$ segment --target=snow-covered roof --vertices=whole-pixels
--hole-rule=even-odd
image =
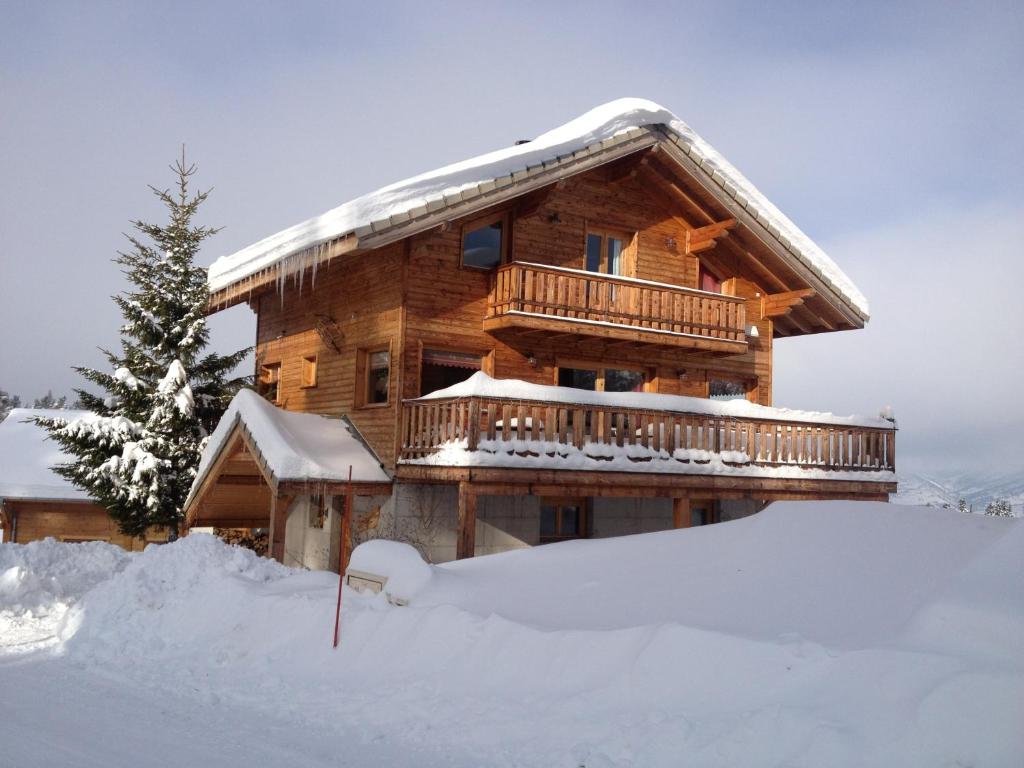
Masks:
[[[0,422],[0,499],[91,500],[86,493],[52,470],[54,465],[68,462],[70,458],[56,441],[50,440],[45,429],[28,420],[33,417],[66,419],[64,420],[87,419],[95,414],[84,410],[33,409],[19,408],[12,410],[4,421]]]
[[[485,194],[540,169],[545,169],[597,149],[602,149],[658,126],[663,132],[657,140],[667,139],[682,151],[704,173],[717,193],[736,203],[765,228],[790,256],[814,273],[866,319],[869,311],[868,301],[836,263],[707,142],[670,111],[653,102],[628,97],[605,104],[524,144],[505,148],[403,180],[357,198],[216,260],[209,269],[209,286],[213,293],[272,269],[284,268],[289,261],[296,270],[317,264],[317,250],[330,242],[351,235],[359,237],[431,214],[463,200]]]
[[[353,483],[391,483],[390,478],[375,455],[345,420],[318,415],[286,411],[274,406],[252,391],[243,389],[233,399],[205,448],[188,503],[233,434],[236,426],[241,426],[259,453],[259,459],[277,481],[346,482],[351,465]]]
[[[479,370],[464,381],[421,397],[420,401],[450,398],[481,397],[576,405],[587,405],[745,418],[790,422],[802,422],[889,429],[894,425],[882,417],[840,416],[831,413],[764,406],[744,400],[720,400],[645,392],[600,392],[548,385],[541,385],[515,379],[495,379]]]

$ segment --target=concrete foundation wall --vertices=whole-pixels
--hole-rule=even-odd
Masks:
[[[392,496],[356,497],[354,501],[352,539],[354,545],[376,538],[399,540],[415,546],[428,562],[439,563],[456,559],[458,492],[454,485],[423,485],[396,483]],[[479,496],[477,506],[476,555],[492,554],[538,545],[540,526],[540,497],[523,496]],[[292,503],[286,525],[285,564],[294,567],[338,570],[341,515],[344,505],[344,497],[327,498],[329,513],[322,529],[310,526],[310,497],[299,497]],[[600,538],[668,530],[673,527],[672,500],[665,498],[599,498],[591,501],[590,536]],[[756,499],[718,501],[720,521],[739,519],[759,511],[764,505]]]

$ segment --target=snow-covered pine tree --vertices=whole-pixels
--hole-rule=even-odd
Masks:
[[[21,401],[19,396],[11,394],[3,390],[0,390],[0,422],[3,421],[11,410],[21,407]]]
[[[1007,517],[1013,517],[1012,507],[1009,501],[1005,499],[995,499],[986,506],[985,514],[990,516]]]
[[[105,506],[124,534],[141,535],[152,526],[166,526],[176,535],[205,441],[244,380],[227,378],[249,351],[244,349],[231,355],[203,354],[210,336],[206,323],[208,294],[206,270],[194,264],[200,245],[218,230],[191,223],[209,191],[190,195],[189,183],[197,168],[186,164],[184,154],[171,168],[178,178],[175,192],[150,187],[169,211],[169,222],[163,225],[134,221],[135,234],[126,236],[133,247],[116,258],[134,289],[113,297],[123,316],[120,354],[104,350],[111,371],[76,366],[75,370],[107,393],[105,397],[76,388],[81,405],[95,415],[73,420],[37,419],[75,460],[54,468]]]
[[[48,390],[46,394],[41,398],[35,398],[32,408],[37,409],[63,409],[67,407],[67,396],[62,396],[58,398],[53,395],[52,390]]]

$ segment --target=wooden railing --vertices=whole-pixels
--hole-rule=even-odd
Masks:
[[[514,312],[595,322],[741,342],[745,342],[745,304],[742,298],[646,281],[530,263],[514,262],[498,268],[492,278],[487,318],[495,318]]]
[[[841,425],[600,406],[537,402],[473,396],[465,398],[406,401],[403,408],[401,460],[416,460],[446,448],[512,455],[566,457],[579,452],[595,460],[595,469],[601,462],[625,455],[631,462],[658,461],[702,464],[716,456],[729,465],[771,467],[787,466],[844,471],[895,470],[895,428]]]

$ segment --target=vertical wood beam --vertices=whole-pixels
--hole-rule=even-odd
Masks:
[[[475,556],[475,535],[477,496],[470,482],[460,482],[458,497],[458,522],[456,559],[462,559]],[[506,419],[506,430],[508,423]]]
[[[270,525],[268,539],[269,554],[274,559],[283,564],[285,541],[285,534],[288,510],[294,498],[294,495],[284,495],[272,492],[271,497]]]
[[[681,498],[673,498],[673,526],[677,529],[690,527],[691,521],[690,500],[686,497]]]

